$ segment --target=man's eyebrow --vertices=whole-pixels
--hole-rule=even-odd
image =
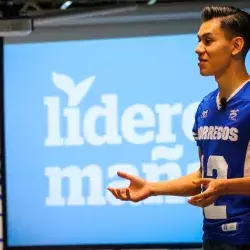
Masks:
[[[208,33],[205,33],[201,35],[198,34],[197,37],[199,38],[211,35],[213,34],[210,32],[206,32]]]

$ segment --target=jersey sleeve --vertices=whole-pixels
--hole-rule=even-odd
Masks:
[[[201,143],[199,139],[198,130],[199,126],[199,122],[201,115],[201,109],[202,103],[200,103],[198,107],[195,115],[195,119],[192,131],[194,140],[195,140],[197,146],[200,147],[201,147]]]

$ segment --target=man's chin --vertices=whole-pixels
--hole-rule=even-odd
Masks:
[[[211,76],[214,75],[210,72],[203,70],[205,71],[201,70],[200,71],[200,75],[205,76]]]

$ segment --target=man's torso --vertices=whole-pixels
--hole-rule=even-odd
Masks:
[[[201,104],[198,109],[196,117],[196,123],[193,130],[198,145],[201,149],[202,153],[203,178],[237,178],[250,177],[250,83],[242,87],[242,89],[230,99],[225,108],[219,108],[216,98],[219,91],[215,91],[206,97]],[[250,244],[250,196],[232,195],[220,196],[214,204],[204,208],[204,239],[216,239],[222,242],[241,244]]]

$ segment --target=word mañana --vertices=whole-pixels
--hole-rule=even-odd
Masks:
[[[168,180],[178,178],[184,174],[193,172],[199,168],[199,162],[196,162],[188,164],[185,173],[175,161],[168,161],[167,163],[160,165],[154,162],[146,163],[142,163],[140,169],[133,165],[128,163],[117,163],[105,168],[95,164],[88,165],[82,168],[78,166],[71,165],[66,167],[54,166],[49,166],[45,168],[45,175],[48,180],[48,195],[45,200],[45,204],[48,206],[101,206],[109,204],[116,206],[123,205],[129,202],[116,199],[106,188],[109,186],[116,187],[125,187],[129,184],[128,181],[117,177],[117,171],[123,171],[138,176],[142,176],[147,180],[152,182],[157,181]],[[142,202],[134,203],[130,203],[136,205],[145,204],[143,205],[176,204],[183,204],[186,202],[186,198],[182,197],[168,196],[155,196],[147,199]],[[155,160],[164,152],[164,147],[157,147],[152,153],[152,159]],[[174,155],[179,158],[182,155]],[[166,153],[170,154],[170,151]]]

